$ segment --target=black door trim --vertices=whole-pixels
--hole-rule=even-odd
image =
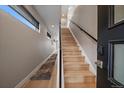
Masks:
[[[109,40],[108,43],[108,80],[113,84],[117,86],[124,87],[124,85],[119,82],[118,81],[114,79],[114,45],[117,44],[124,44],[124,39],[122,40]]]
[[[111,29],[123,24],[124,24],[124,20],[121,21],[115,24],[114,21],[114,11],[115,13],[114,9],[114,5],[110,5],[108,6],[109,10],[109,11],[108,15],[109,13],[108,17],[109,16],[108,29]]]

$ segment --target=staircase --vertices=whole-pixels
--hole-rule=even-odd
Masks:
[[[85,61],[85,57],[81,55],[81,50],[80,52],[79,48],[76,43],[72,35],[69,30],[70,29],[65,28],[62,28],[62,47],[63,55],[64,71],[64,84],[65,88],[91,88],[96,87],[95,76],[94,74],[89,71],[89,64],[86,64]]]

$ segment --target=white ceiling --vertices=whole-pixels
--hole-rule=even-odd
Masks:
[[[64,13],[65,18],[66,16],[67,18],[68,10],[69,5],[62,5],[61,11],[62,11],[61,17]]]
[[[59,25],[61,17],[61,6],[59,5],[35,5],[34,7],[38,12],[41,16],[45,22],[46,25],[51,34],[53,34],[57,31],[59,31]],[[53,24],[55,27],[52,27]]]

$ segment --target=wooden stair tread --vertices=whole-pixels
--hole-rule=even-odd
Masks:
[[[69,50],[71,49],[76,50],[80,49],[77,47],[62,47],[63,51],[64,50],[70,49]]]
[[[72,56],[66,56],[62,58],[64,59],[63,60],[76,61],[84,61],[84,58],[86,57],[80,57],[82,56],[76,57],[77,56],[73,57],[75,56],[70,57]]]
[[[64,65],[70,65],[68,66],[75,65],[90,65],[88,64],[83,63],[85,62],[80,61],[78,62],[64,62]]]
[[[62,40],[64,38],[73,38],[74,40],[73,36],[62,36]]]
[[[62,37],[62,40],[72,41],[70,40],[75,41],[73,37]]]
[[[62,46],[68,47],[72,46],[76,46],[76,44],[62,44]],[[77,47],[78,47],[78,46],[77,45]]]
[[[74,58],[74,57],[78,58],[82,58],[83,57],[84,59],[84,56],[80,55],[63,55],[64,58]]]
[[[81,55],[81,51],[64,51],[63,54],[74,55]]]
[[[64,79],[66,83],[68,83],[66,82],[71,83],[79,83],[77,82],[81,83],[80,82],[84,83],[84,82],[88,83],[95,82],[95,76],[91,75],[86,75],[77,74],[73,75],[70,75],[66,76],[65,74]]]
[[[63,50],[63,52],[82,52],[79,50],[75,50],[71,49],[73,50]]]
[[[70,45],[74,46],[78,46],[77,45],[76,43],[66,43],[62,42],[62,46],[70,46],[68,45],[72,46]]]
[[[67,41],[75,41],[74,38],[70,37],[62,37],[62,40]]]
[[[33,80],[29,81],[26,85],[23,86],[26,88],[48,88],[48,85],[50,80]]]
[[[63,53],[63,57],[67,56],[68,57],[78,56],[82,55],[79,53],[74,53],[76,54],[72,53],[74,54],[67,53]]]
[[[68,52],[64,52],[67,53],[81,53],[81,51],[66,51]]]
[[[80,62],[84,62],[84,60],[82,59],[78,60],[80,59],[74,59],[76,60],[70,59],[64,59],[64,62],[78,62],[76,63]]]
[[[77,46],[64,46],[61,48],[80,48]]]
[[[86,76],[96,76],[94,74],[87,70],[88,71],[84,71],[81,70],[77,71],[68,71],[64,72],[65,76],[75,75],[73,76],[77,77],[77,75]]]
[[[73,53],[74,54],[64,53],[63,56],[81,56],[81,54],[79,53],[76,54],[75,52],[75,54]]]
[[[90,83],[95,82],[95,77],[90,76],[86,77],[85,76],[83,77],[64,77],[65,83]]]
[[[78,70],[84,71],[89,70],[89,65],[88,64],[82,65],[83,64],[79,65],[74,65],[76,64],[72,65],[65,65],[64,63],[64,68],[65,72],[68,71],[80,71]]]
[[[63,49],[63,51],[73,51],[71,50],[75,51],[79,51],[77,47],[77,49],[75,48],[76,49],[69,48],[71,49]]]
[[[76,63],[78,64],[70,63],[72,64],[68,63],[66,63],[65,62],[64,67],[70,67],[74,68],[72,67],[79,68],[86,66],[87,66],[88,68],[89,64],[82,64]]]
[[[65,44],[75,44],[76,46],[76,42],[72,41],[63,41],[62,44],[63,46],[63,42]]]
[[[62,47],[78,47],[80,46],[70,45],[62,45]]]
[[[82,82],[84,83],[65,83],[65,87],[68,88],[95,88],[96,86],[96,82],[86,83]]]

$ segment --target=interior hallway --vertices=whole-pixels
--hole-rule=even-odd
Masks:
[[[0,68],[1,68],[0,72],[1,76],[0,83],[0,87],[12,87],[19,88],[17,87],[26,88],[81,88],[85,88],[96,87],[96,82],[95,78],[96,74],[93,72],[96,72],[96,66],[94,63],[96,60],[96,43],[84,33],[75,25],[71,23],[71,20],[85,26],[86,28],[90,27],[91,28],[86,30],[95,36],[94,31],[95,32],[94,28],[98,28],[90,23],[95,21],[84,20],[84,19],[89,19],[87,15],[92,12],[88,10],[94,9],[95,12],[96,6],[73,6],[69,5],[65,6],[55,5],[54,6],[48,5],[43,6],[41,5],[27,5],[17,6],[12,5],[12,6],[5,5],[0,7],[0,19],[1,19],[0,23],[1,27],[0,36],[0,45],[1,43],[0,50],[1,50],[0,55]],[[47,60],[51,57],[53,52],[57,54],[57,58],[54,59],[54,64],[51,70],[51,64],[47,64]],[[17,17],[19,16],[25,20],[23,21]],[[72,35],[72,32],[77,40],[77,42]],[[87,12],[82,13],[83,8]],[[91,16],[95,16],[94,11]],[[47,69],[41,68],[45,66]],[[32,79],[33,76],[37,76],[36,77]],[[15,12],[16,16],[12,13]],[[80,46],[76,43],[80,43]],[[82,52],[84,48],[85,52]],[[45,75],[47,72],[47,76]]]

